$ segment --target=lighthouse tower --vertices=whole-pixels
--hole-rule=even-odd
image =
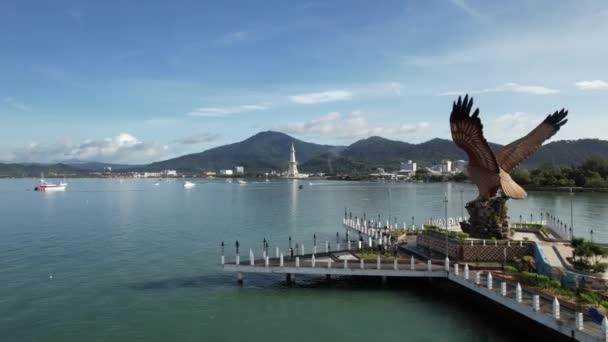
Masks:
[[[291,145],[291,153],[290,157],[289,166],[287,174],[287,178],[298,178],[301,176],[300,175],[297,168],[297,162],[295,156],[295,150],[293,142]]]

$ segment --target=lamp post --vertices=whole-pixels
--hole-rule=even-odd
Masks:
[[[415,218],[414,216],[411,217],[412,223],[412,228],[414,226],[414,222]]]
[[[572,236],[573,226],[573,197],[574,195],[573,190],[571,187],[570,190],[569,194],[570,200],[570,209],[571,223],[570,228],[571,234]]]
[[[460,190],[461,208],[461,219],[464,220],[464,209],[463,198],[464,188],[463,186]]]
[[[445,220],[446,236],[446,240],[445,253],[446,259],[448,256],[448,244],[449,242],[448,237],[449,233],[448,226],[448,201],[447,194],[446,192],[444,201],[445,207]]]
[[[392,216],[391,211],[391,189],[389,186],[388,191],[388,214],[389,226],[390,224],[390,220]]]
[[[590,240],[593,244],[593,240],[594,232],[592,228],[590,231]]]

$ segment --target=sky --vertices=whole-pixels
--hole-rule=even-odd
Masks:
[[[377,1],[145,1],[5,1],[0,1],[0,162],[54,162],[73,159],[123,163],[147,163],[243,140],[258,132],[268,130],[284,132],[304,141],[345,145],[374,135],[414,143],[450,136],[448,121],[452,102],[461,94],[471,94],[480,110],[487,140],[505,144],[528,132],[547,115],[563,107],[569,109],[569,123],[552,139],[608,138],[608,43],[608,8],[603,0],[486,1],[481,0]]]

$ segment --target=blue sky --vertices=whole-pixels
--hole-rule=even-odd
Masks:
[[[554,139],[607,138],[608,76],[608,8],[603,1],[517,1],[493,2],[477,0],[373,1],[174,1],[170,2],[78,1],[0,1],[0,117],[3,123],[0,138],[0,162],[78,159],[138,163],[158,160],[242,140],[262,130],[278,130],[308,141],[343,145],[374,135],[411,142],[421,142],[436,137],[449,138],[448,114],[457,94],[468,92],[476,97],[488,140],[505,144],[528,131],[547,114],[562,107],[570,108],[570,121]]]

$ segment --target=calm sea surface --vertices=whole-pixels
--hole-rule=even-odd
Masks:
[[[156,180],[117,180],[85,179],[71,180],[65,193],[37,193],[33,191],[36,179],[0,180],[0,341],[278,341],[373,340],[450,341],[509,341],[518,339],[507,325],[490,325],[484,309],[426,289],[422,285],[383,288],[378,285],[345,284],[338,281],[328,285],[323,278],[297,278],[298,286],[288,287],[281,276],[246,275],[244,287],[237,286],[235,275],[218,272],[221,240],[226,242],[226,254],[233,256],[235,239],[239,239],[243,256],[252,248],[259,255],[265,237],[273,250],[276,245],[286,250],[289,237],[310,247],[315,232],[319,241],[335,241],[335,232],[343,233],[339,223],[346,207],[355,214],[382,215],[384,220],[390,214],[409,224],[413,215],[417,225],[430,217],[443,217],[443,195],[448,194],[450,216],[460,216],[461,184],[380,184],[316,181],[251,183],[243,185],[221,181],[205,182],[198,180],[196,188],[185,190],[181,181],[164,181],[155,187]],[[577,194],[573,197],[575,233],[588,237],[592,228],[595,239],[608,241],[608,194]],[[569,223],[571,197],[562,193],[532,193],[526,201],[510,201],[511,218],[537,216],[546,211],[556,213]],[[464,184],[464,201],[476,197],[476,189]]]

